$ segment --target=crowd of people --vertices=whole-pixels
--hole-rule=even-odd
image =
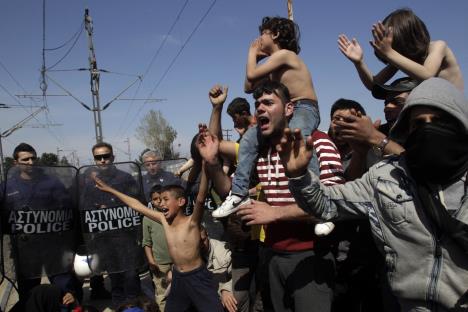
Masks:
[[[364,62],[362,49],[357,41],[340,34],[338,41],[339,50],[353,63],[364,85],[376,99],[383,100],[386,123],[373,122],[359,101],[340,98],[331,107],[329,133],[318,130],[320,122],[319,103],[309,70],[300,57],[299,28],[292,20],[279,17],[264,17],[259,28],[260,35],[249,47],[244,88],[253,95],[254,115],[246,98],[236,97],[226,107],[240,138],[237,142],[223,140],[221,119],[228,92],[227,86],[215,85],[207,92],[212,107],[208,125],[200,124],[191,146],[191,159],[174,174],[161,168],[161,157],[154,150],[142,154],[142,168],[147,172],[139,179],[137,164],[115,164],[112,145],[102,142],[91,147],[96,165],[60,173],[35,168],[36,151],[28,144],[22,143],[14,151],[15,165],[4,186],[2,222],[12,238],[12,252],[16,261],[19,299],[18,310],[33,311],[32,306],[39,306],[40,294],[49,292],[55,306],[73,306],[83,302],[82,280],[71,267],[77,244],[84,246],[85,262],[93,276],[90,280],[92,298],[110,298],[118,311],[433,311],[468,311],[468,303],[468,103],[463,94],[464,82],[454,54],[444,41],[432,41],[424,24],[410,9],[398,9],[372,27],[372,44],[376,57],[387,65],[374,76]],[[203,224],[206,218],[218,219],[224,230],[221,240],[212,238]],[[139,274],[149,269],[155,290],[143,298]],[[41,289],[40,276],[45,272],[54,288]],[[109,275],[111,287],[110,294],[103,285],[103,272]],[[210,216],[207,212],[207,197],[217,204]],[[187,181],[179,177],[191,167]],[[399,71],[405,76],[390,82]],[[69,185],[64,185],[64,176],[69,177]]]

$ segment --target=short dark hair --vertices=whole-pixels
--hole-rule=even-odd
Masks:
[[[153,194],[156,193],[161,193],[162,189],[162,186],[160,185],[155,185],[150,189],[150,193],[149,194],[151,198]]]
[[[100,142],[93,145],[92,149],[92,153],[94,156],[94,151],[95,149],[105,147],[109,149],[112,155],[113,155],[113,148],[111,144],[104,142]]]
[[[430,35],[424,22],[409,8],[403,8],[394,11],[384,18],[383,23],[387,28],[392,26],[393,32],[393,37],[392,48],[404,56],[420,64],[423,64],[428,54],[430,41]]]
[[[361,104],[353,100],[346,99],[342,98],[340,98],[332,105],[330,113],[330,117],[331,119],[335,111],[339,110],[350,109],[354,109],[358,112],[359,112],[363,115],[367,115],[364,109]]]
[[[34,154],[36,157],[37,155],[36,150],[30,145],[26,143],[20,143],[19,145],[15,147],[13,154],[13,156],[14,160],[18,160],[19,154],[21,152],[28,152]]]
[[[235,113],[240,115],[244,112],[247,112],[249,116],[250,114],[251,116],[250,107],[250,106],[248,102],[245,98],[238,97],[234,99],[233,99],[227,108],[227,112],[231,117],[235,117]]]
[[[267,80],[265,80],[256,87],[253,93],[253,96],[255,100],[256,100],[261,97],[264,93],[268,94],[272,94],[273,93],[282,99],[284,103],[289,103],[291,100],[289,91],[287,87],[283,84],[277,81]]]
[[[289,19],[276,16],[277,17],[265,17],[262,19],[262,23],[259,27],[260,34],[265,30],[269,30],[274,34],[278,34],[278,36],[275,40],[280,48],[290,50],[297,54],[301,51],[299,43],[300,35],[298,24]]]
[[[176,198],[183,198],[187,200],[185,193],[185,189],[181,186],[176,184],[170,184],[172,185],[167,185],[161,188],[161,193],[165,192],[169,192]]]

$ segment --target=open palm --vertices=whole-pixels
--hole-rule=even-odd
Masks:
[[[305,142],[299,129],[295,129],[293,134],[289,128],[286,128],[280,142],[276,147],[285,170],[286,175],[291,178],[300,176],[304,174],[313,155],[313,151],[312,136],[307,137],[307,142]]]
[[[341,35],[339,36],[338,41],[338,45],[341,52],[350,60],[355,63],[358,62],[362,61],[363,57],[363,51],[361,47],[355,38],[353,38],[351,42],[346,36],[347,35]]]

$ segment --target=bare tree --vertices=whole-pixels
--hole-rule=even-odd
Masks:
[[[155,111],[151,109],[142,119],[136,130],[138,135],[138,139],[144,143],[147,148],[154,150],[160,154],[165,159],[173,159],[178,158],[178,153],[174,153],[173,147],[173,143],[177,136],[176,129],[172,128],[159,110]]]

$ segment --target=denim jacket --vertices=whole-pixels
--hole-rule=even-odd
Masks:
[[[310,172],[300,177],[290,179],[289,187],[299,206],[306,211],[325,220],[369,218],[374,239],[385,260],[387,278],[393,293],[398,300],[402,311],[466,311],[468,303],[468,255],[450,238],[443,234],[437,234],[433,225],[425,212],[417,195],[415,182],[407,173],[402,158],[395,157],[383,161],[370,168],[368,172],[359,179],[342,185],[336,185],[329,187],[321,185],[317,176]],[[468,223],[468,203],[466,199],[467,188],[465,184],[459,209],[453,215],[463,222]]]

